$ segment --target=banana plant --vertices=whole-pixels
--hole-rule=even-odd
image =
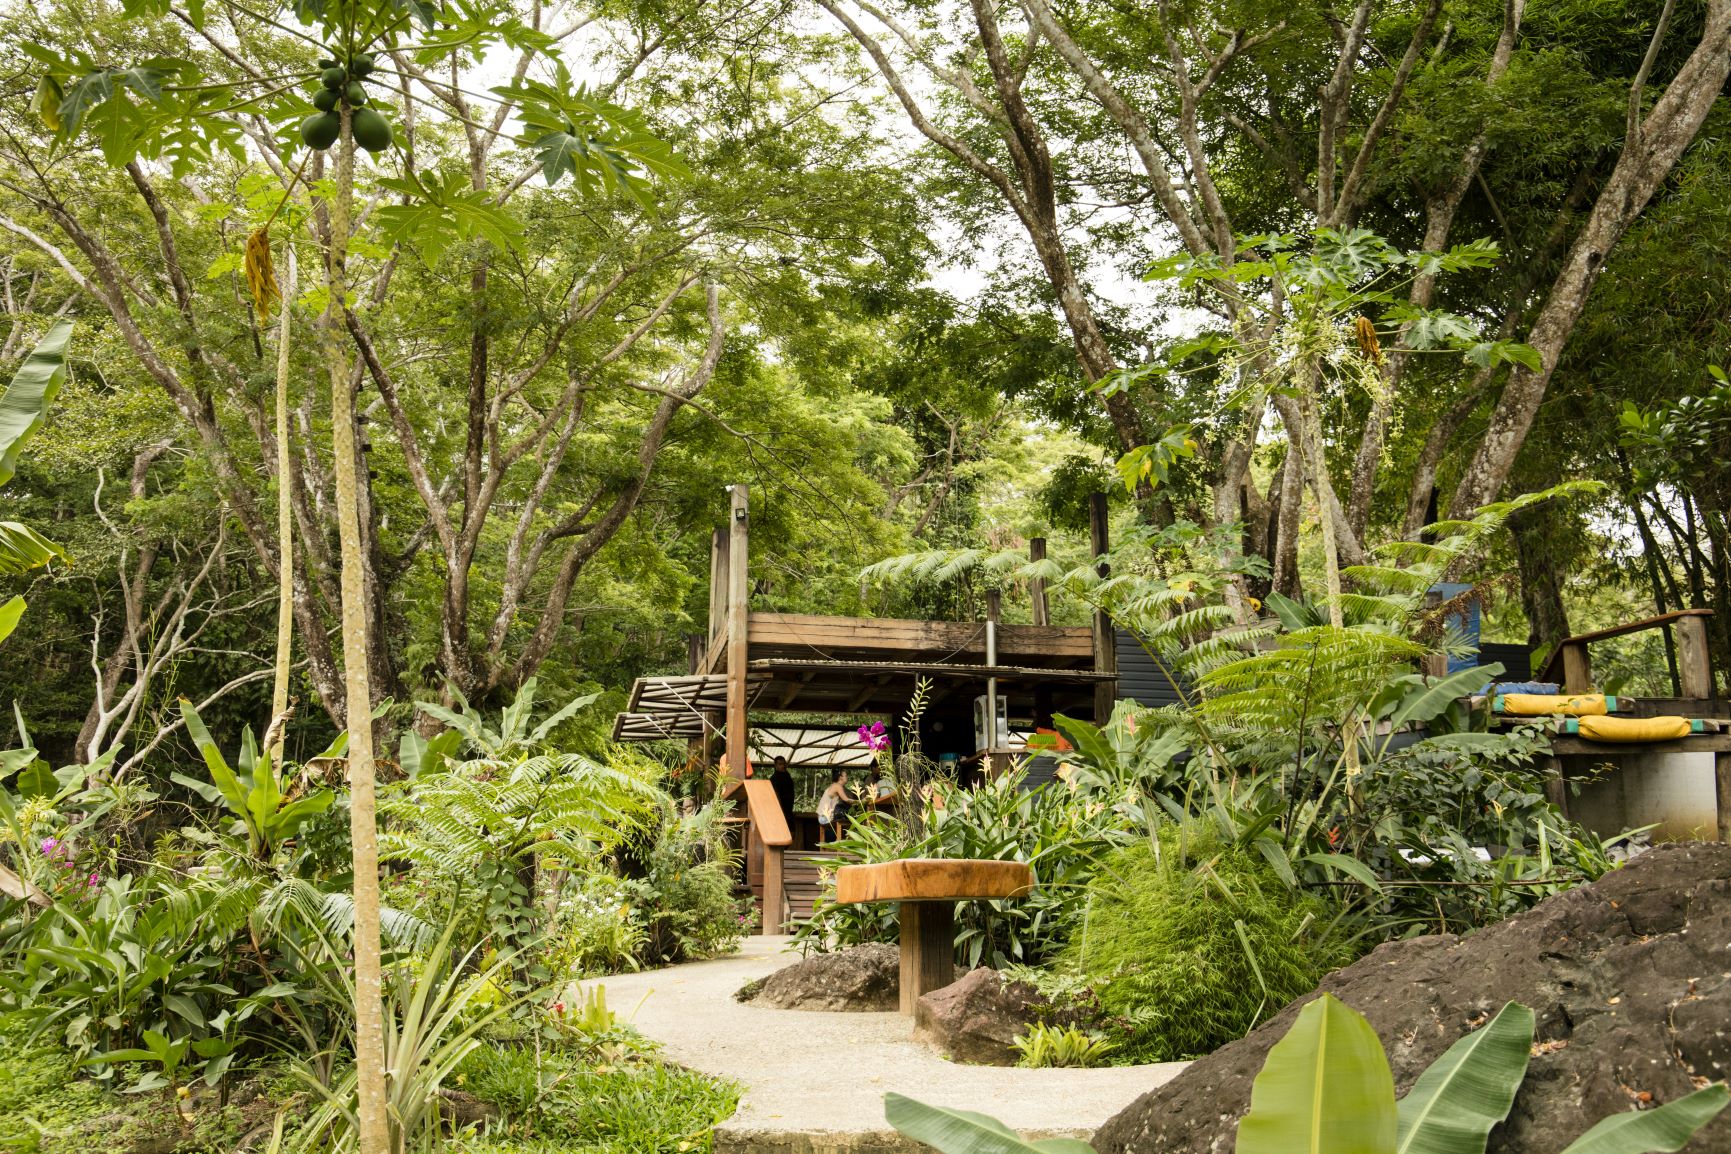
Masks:
[[[15,475],[18,458],[25,443],[42,427],[48,409],[66,378],[66,350],[73,327],[71,320],[56,323],[29,354],[0,398],[0,486],[4,486]],[[66,557],[61,548],[19,522],[0,521],[0,575],[15,575]],[[27,604],[22,596],[15,596],[0,604],[0,643],[14,631]]]
[[[501,759],[513,754],[528,754],[540,749],[557,726],[598,699],[599,694],[588,694],[572,699],[533,728],[529,727],[538,686],[538,678],[530,677],[522,684],[512,702],[502,710],[497,728],[491,727],[454,685],[447,688],[458,708],[453,710],[435,703],[416,702],[418,709],[450,726],[474,752],[486,758]],[[415,757],[418,772],[425,772],[433,766],[425,760],[426,748],[416,748]],[[449,756],[454,750],[447,747],[436,747],[431,750],[434,755]]]
[[[1506,1118],[1526,1073],[1533,1038],[1534,1016],[1528,1007],[1511,1001],[1484,1027],[1460,1039],[1422,1074],[1406,1097],[1397,1103],[1388,1059],[1372,1026],[1357,1012],[1326,993],[1305,1006],[1288,1032],[1272,1048],[1253,1084],[1250,1110],[1237,1129],[1235,1154],[1484,1154],[1492,1130]],[[1674,1154],[1731,1102],[1725,1083],[1715,1083],[1660,1107],[1614,1114],[1591,1127],[1560,1154]],[[1088,1154],[1093,1147],[1075,1140],[1027,1141],[1000,1123],[982,1115],[934,1107],[896,1094],[887,1094],[885,1119],[903,1134],[947,1154]]]
[[[191,702],[183,698],[180,703],[186,727],[202,756],[210,776],[208,783],[177,772],[170,777],[214,804],[222,804],[235,815],[237,831],[247,836],[249,852],[258,860],[266,860],[307,821],[328,809],[335,799],[332,791],[324,788],[296,798],[283,788],[283,780],[271,758],[262,756],[249,726],[243,733],[238,772],[227,761]],[[342,757],[346,744],[346,733],[318,757]]]

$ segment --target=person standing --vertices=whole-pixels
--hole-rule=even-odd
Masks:
[[[776,756],[773,760],[773,767],[769,780],[789,830],[794,835],[797,849],[798,838],[794,819],[795,785],[788,768],[787,759],[782,756]]]

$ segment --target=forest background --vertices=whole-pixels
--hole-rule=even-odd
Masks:
[[[490,88],[545,71],[532,43],[478,39],[458,70],[430,76],[405,59],[391,108],[400,147],[363,163],[350,263],[373,694],[391,727],[413,726],[413,700],[504,702],[532,675],[547,697],[622,692],[641,672],[678,670],[706,609],[709,539],[734,481],[752,486],[753,604],[760,609],[972,618],[984,608],[975,580],[924,590],[862,585],[861,568],[907,550],[1050,539],[1055,556],[1082,555],[1089,493],[1110,491],[1117,516],[1234,568],[1248,598],[1323,588],[1325,537],[1343,562],[1496,498],[1584,478],[1603,488],[1525,512],[1477,573],[1489,636],[1535,644],[1663,608],[1715,607],[1715,651],[1727,654],[1731,393],[1724,380],[1731,161],[1724,138],[1731,3],[1267,4],[720,3],[658,0],[542,7],[516,15],[586,67],[587,91],[635,110],[683,168],[650,184],[551,184]],[[276,485],[290,488],[297,558],[294,758],[320,750],[343,720],[329,402],[312,336],[292,349],[290,439],[279,444],[272,415],[276,352],[244,283],[245,238],[266,222],[303,254],[298,312],[322,312],[316,252],[328,180],[280,147],[304,93],[199,108],[200,132],[173,131],[193,111],[115,83],[106,121],[70,142],[42,119],[42,55],[96,65],[172,56],[221,75],[270,76],[317,53],[303,41],[234,36],[236,5],[213,5],[199,28],[174,15],[128,21],[114,4],[57,0],[6,11],[0,95],[0,359],[9,373],[56,318],[74,319],[70,376],[0,499],[2,518],[35,527],[65,556],[0,584],[30,604],[0,663],[0,702],[18,701],[44,757],[85,763],[114,748],[122,769],[182,740],[176,698],[193,699],[218,733],[265,724],[275,633]],[[1280,254],[1307,254],[1351,307],[1308,334]],[[1650,686],[1664,654],[1630,648],[1600,661],[1609,688]],[[1262,371],[1308,340],[1317,373],[1296,385]],[[1327,470],[1308,476],[1287,432],[1309,421]],[[151,149],[121,166],[137,118],[150,118]],[[598,743],[606,699],[566,737]]]

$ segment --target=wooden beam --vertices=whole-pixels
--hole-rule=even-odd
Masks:
[[[1713,697],[1715,688],[1708,641],[1706,617],[1702,615],[1690,615],[1679,618],[1674,624],[1680,697],[1704,699]]]
[[[903,902],[899,909],[899,1010],[903,1015],[914,1016],[919,998],[928,992],[949,986],[954,980],[954,905],[949,902]]]
[[[711,536],[711,562],[708,617],[706,625],[706,651],[711,652],[715,650],[724,625],[724,617],[726,610],[726,586],[728,569],[726,552],[727,538],[720,529],[714,529]]]
[[[949,660],[966,655],[983,656],[985,647],[984,623],[881,618],[860,618],[765,612],[754,612],[750,618],[750,646],[761,656],[814,656],[851,651],[941,655]],[[998,631],[999,660],[1006,664],[1075,665],[1086,668],[1092,661],[1092,634],[1088,627],[1042,626],[1005,624]]]
[[[1045,578],[1035,577],[1030,580],[1031,620],[1032,625],[1041,627],[1049,625],[1049,610]],[[1043,537],[1036,537],[1029,540],[1029,555],[1032,562],[1041,562],[1047,558],[1047,540]]]
[[[817,670],[808,670],[791,682],[784,690],[776,708],[783,710],[787,709],[796,698],[805,685],[809,684],[816,675]]]
[[[1092,636],[1094,668],[1097,672],[1116,674],[1116,633],[1112,620],[1105,612],[1097,610],[1094,615]],[[1108,553],[1110,548],[1107,498],[1103,492],[1089,496],[1091,554],[1098,559]],[[1095,690],[1095,725],[1104,725],[1111,716],[1116,697],[1116,681],[1099,683]],[[1109,566],[1104,562],[1099,562],[1096,569],[1102,577],[1109,575]]]
[[[748,723],[747,719],[748,621],[749,592],[748,583],[748,529],[749,497],[746,485],[731,486],[728,544],[727,644],[726,775],[739,780],[745,779],[748,756]]]
[[[1590,656],[1585,641],[1564,641],[1560,653],[1563,678],[1563,691],[1570,694],[1591,692],[1593,688]]]
[[[849,713],[857,712],[875,693],[892,680],[892,676],[887,674],[881,674],[861,688],[849,702],[844,712]]]

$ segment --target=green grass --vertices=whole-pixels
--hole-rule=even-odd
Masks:
[[[242,1137],[275,1113],[275,1104],[260,1098],[244,1109],[237,1105],[218,1107],[214,1094],[202,1094],[190,1104],[186,1125],[177,1122],[171,1106],[160,1093],[133,1095],[117,1093],[92,1080],[79,1077],[71,1054],[55,1045],[27,1044],[25,1031],[0,1026],[0,1151],[12,1154],[113,1154],[147,1138],[179,1138],[175,1149],[182,1154],[231,1154]]]
[[[496,1105],[503,1112],[487,1134],[458,1136],[440,1147],[450,1154],[702,1154],[710,1149],[712,1127],[731,1116],[738,1103],[737,1087],[658,1060],[641,1042],[622,1038],[588,1053],[557,1049],[544,1052],[539,1063],[531,1047],[494,1042],[467,1058],[452,1086]],[[78,1076],[70,1054],[54,1046],[25,1046],[23,1033],[0,1027],[0,1150],[4,1154],[114,1154],[145,1135],[173,1137],[179,1127],[161,1094],[125,1095]],[[245,1134],[269,1120],[278,1107],[268,1094],[245,1107],[217,1108],[214,1097],[201,1098],[175,1148],[178,1154],[232,1154]]]
[[[467,1154],[686,1154],[710,1150],[712,1127],[731,1116],[738,1104],[737,1087],[642,1055],[585,1060],[566,1052],[544,1053],[537,1071],[535,1053],[523,1048],[487,1049],[470,1056],[459,1072],[458,1088],[495,1104],[504,1112],[490,1134],[458,1139],[449,1149]]]

